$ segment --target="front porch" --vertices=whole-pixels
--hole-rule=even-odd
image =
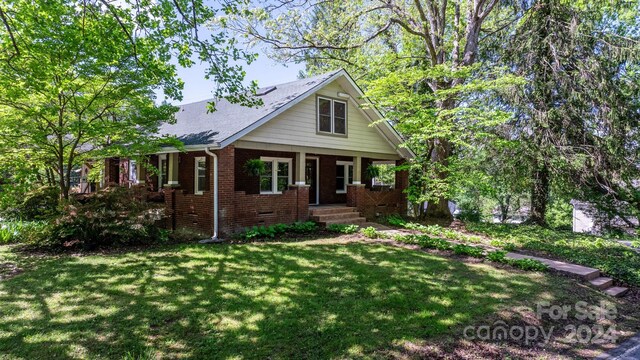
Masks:
[[[154,173],[147,173],[144,166],[132,167],[129,161],[121,159],[109,159],[105,164],[105,173],[107,182],[141,186],[147,189],[149,196],[155,193],[164,199],[167,218],[165,224],[166,228],[175,229],[183,227],[195,229],[207,233],[213,233],[214,225],[218,224],[220,234],[225,236],[242,230],[247,227],[310,220],[326,223],[327,217],[315,218],[325,212],[340,212],[352,207],[354,214],[341,217],[355,221],[372,220],[378,216],[396,213],[405,214],[407,206],[404,191],[408,181],[406,171],[395,172],[393,179],[383,186],[374,183],[374,179],[367,177],[367,166],[384,163],[397,165],[403,161],[392,156],[350,152],[326,149],[289,147],[283,148],[256,148],[231,146],[208,153],[204,151],[174,152],[149,156],[148,162],[159,170]],[[247,171],[247,162],[257,160],[264,162],[264,168],[259,175],[254,172]],[[217,171],[213,165],[212,154],[217,158]],[[309,208],[319,210],[310,216]],[[216,224],[215,213],[219,217]]]
[[[369,177],[367,167],[374,165],[388,164],[395,166],[405,161],[390,155],[339,151],[324,149],[268,146],[263,149],[256,147],[235,147],[235,190],[240,196],[255,195],[268,195],[272,200],[270,209],[262,209],[266,214],[284,210],[279,198],[286,194],[285,187],[277,184],[281,177],[288,179],[288,189],[295,188],[299,193],[301,188],[305,188],[308,196],[305,206],[310,210],[310,219],[323,223],[329,213],[344,211],[352,207],[358,216],[352,216],[354,222],[374,219],[378,216],[393,214],[405,214],[407,206],[403,190],[408,186],[408,176],[406,171],[395,172],[390,180],[383,184],[377,179]],[[270,163],[269,168],[272,172],[260,177],[248,175],[244,170],[247,161],[259,159]],[[304,200],[298,197],[298,209]],[[258,223],[270,224],[270,220]]]
[[[309,186],[309,205],[348,204],[349,186],[361,186],[373,192],[392,192],[405,190],[408,181],[406,171],[396,172],[391,180],[382,185],[378,180],[368,176],[368,167],[376,165],[399,165],[404,161],[395,156],[391,156],[384,154],[376,154],[315,149],[299,149],[299,147],[281,147],[290,151],[272,150],[275,146],[265,146],[265,149],[253,148],[235,148],[235,191],[243,191],[247,194],[274,194],[279,192],[275,183],[286,179],[289,185]],[[245,165],[248,161],[258,159],[271,163],[269,168],[274,170],[274,174],[268,174],[259,178],[248,174],[244,171]],[[279,173],[275,173],[276,167],[280,167]],[[285,189],[283,183],[280,190]]]

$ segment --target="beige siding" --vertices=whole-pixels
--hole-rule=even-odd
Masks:
[[[347,137],[316,134],[316,95],[312,95],[302,101],[255,130],[244,136],[240,140],[288,145],[305,146],[387,154],[398,154],[392,146],[376,128],[370,126],[370,122],[352,100],[348,102],[348,120]],[[336,98],[338,92],[345,92],[337,83],[333,82],[320,90],[316,94]]]

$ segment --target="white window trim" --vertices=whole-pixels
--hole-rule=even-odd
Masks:
[[[288,163],[288,185],[292,185],[292,159],[290,158],[265,157],[261,157],[260,160],[266,162],[272,162],[272,187],[271,191],[264,191],[260,188],[260,194],[282,194],[282,192],[277,190],[277,163]]]
[[[348,132],[348,102],[327,97],[318,96],[316,100],[316,118],[317,132],[323,134],[327,134],[346,137]],[[331,131],[329,132],[320,130],[320,100],[326,100],[330,102],[330,119]],[[345,105],[345,134],[335,132],[335,114],[334,110],[336,102],[341,103]]]
[[[200,184],[199,183],[198,164],[201,160],[205,162],[205,183],[206,181],[206,157],[202,156],[200,157],[195,157],[194,160],[194,194],[197,195],[202,195],[204,194],[204,190],[200,191],[198,189]]]
[[[163,186],[162,185],[163,180],[162,173],[162,161],[167,161],[167,154],[161,154],[159,155],[158,156],[158,191],[162,191]]]
[[[344,189],[342,190],[338,190],[337,188],[336,193],[339,194],[345,194],[347,191],[347,185],[351,183],[349,183],[348,172],[348,166],[351,166],[353,169],[353,162],[351,161],[336,161],[336,166],[344,166],[344,175],[345,179],[344,184]]]

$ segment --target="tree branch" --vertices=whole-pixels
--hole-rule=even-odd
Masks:
[[[1,6],[0,8],[0,17],[9,35],[13,46],[15,50],[15,54],[14,54],[9,58],[9,62],[13,57],[17,56],[20,56],[20,50],[11,27],[9,24],[4,11],[3,10]]]

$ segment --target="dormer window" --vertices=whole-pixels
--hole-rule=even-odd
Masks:
[[[329,98],[319,97],[317,99],[317,129],[319,133],[328,134],[343,135],[347,134],[347,102]]]

